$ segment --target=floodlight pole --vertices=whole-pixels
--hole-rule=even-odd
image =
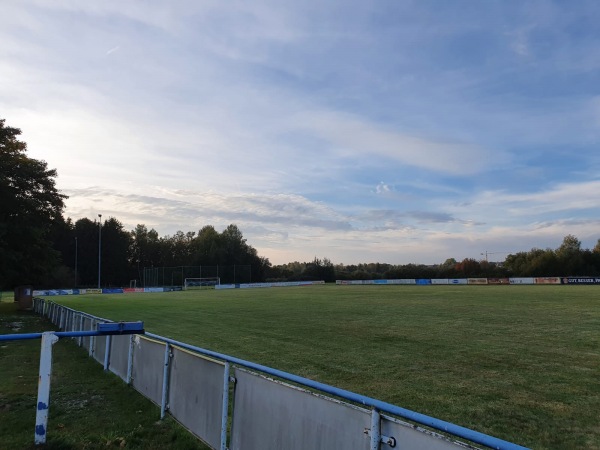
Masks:
[[[102,288],[101,287],[101,234],[102,224],[101,220],[102,218],[102,214],[98,214],[99,220],[99,231],[98,252],[98,289]]]
[[[77,286],[77,279],[78,261],[78,238],[76,235],[75,240],[75,284],[75,289]]]

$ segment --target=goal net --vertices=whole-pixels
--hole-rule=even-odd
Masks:
[[[185,278],[183,288],[184,290],[203,289],[214,289],[215,285],[220,285],[220,277],[207,277],[205,278]]]

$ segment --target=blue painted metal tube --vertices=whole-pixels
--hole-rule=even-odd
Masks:
[[[60,338],[65,337],[74,337],[105,336],[110,335],[133,334],[144,334],[144,331],[121,332],[113,331],[98,331],[94,330],[92,331],[81,331],[59,332],[52,333]],[[0,341],[8,341],[23,340],[40,339],[44,333],[24,333],[22,334],[14,334],[0,335]]]
[[[497,450],[525,450],[528,448],[463,427],[388,403],[349,391],[331,386],[279,370],[220,353],[204,349],[151,333],[145,333],[149,337],[209,356],[284,379],[296,383],[351,401],[395,415],[415,422]]]

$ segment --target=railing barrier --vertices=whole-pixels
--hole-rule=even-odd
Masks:
[[[40,376],[51,368],[51,345],[60,337],[71,337],[107,370],[112,372],[159,406],[161,419],[168,413],[211,448],[223,450],[260,450],[285,448],[289,450],[344,448],[363,450],[384,450],[388,448],[446,450],[480,445],[495,449],[517,450],[525,447],[391,404],[275,369],[143,331],[128,323],[121,324],[66,307],[45,299],[34,298],[34,310],[48,318],[66,332],[38,333],[36,337],[48,336],[42,339],[42,356],[49,351],[50,362],[40,360]],[[38,396],[38,408],[41,412],[41,427],[47,417],[47,398]],[[36,421],[36,444],[45,438]],[[233,397],[228,398],[232,387]]]

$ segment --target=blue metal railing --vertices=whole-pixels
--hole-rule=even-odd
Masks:
[[[339,397],[344,399],[407,419],[417,423],[498,450],[522,450],[527,448],[522,446],[444,421],[388,403],[379,400],[325,384],[279,370],[220,353],[198,347],[158,335],[146,332],[146,336],[202,354],[244,367],[252,369]]]
[[[51,331],[40,333],[28,333],[0,335],[0,341],[12,341],[41,339],[41,345],[36,418],[35,435],[34,441],[36,445],[40,445],[45,444],[49,409],[50,390],[50,386],[52,367],[52,346],[57,342],[59,338],[65,338],[121,335],[140,334],[144,334],[143,322],[112,322],[110,323],[97,323],[98,330],[82,331],[58,332]]]
[[[165,343],[167,346],[165,355],[169,351],[168,346],[172,345],[180,347],[199,354],[220,360],[226,363],[258,371],[306,387],[371,408],[375,411],[383,412],[406,419],[418,424],[491,448],[501,450],[523,450],[525,447],[448,422],[416,412],[379,400],[322,383],[279,370],[231,356],[202,348],[152,333],[145,332],[146,337]],[[62,320],[56,315],[58,308],[94,321],[111,322],[107,319],[101,318],[85,313],[48,301],[42,300],[44,304],[38,304],[37,311],[42,314],[47,314],[54,321]],[[63,332],[54,334],[66,337],[95,335],[90,333],[99,333],[101,332]],[[161,417],[165,413],[161,408]]]

